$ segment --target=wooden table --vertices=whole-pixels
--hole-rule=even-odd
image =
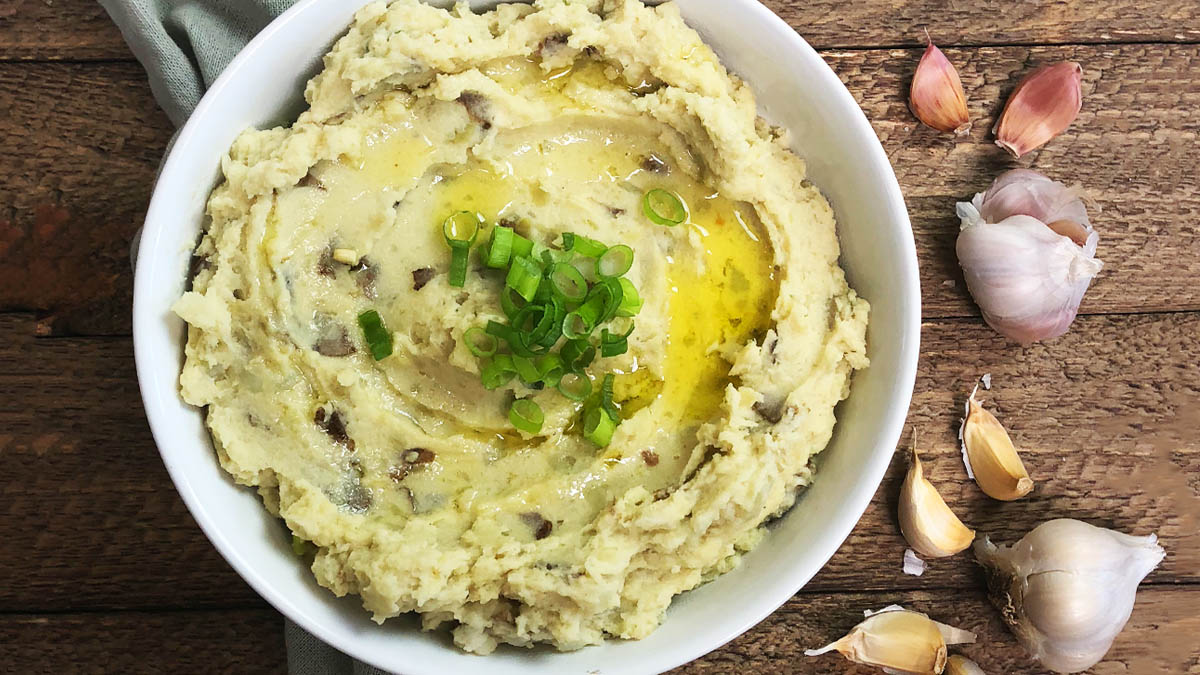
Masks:
[[[1169,556],[1142,586],[1131,622],[1095,673],[1200,672],[1200,279],[1200,7],[1195,0],[890,1],[772,0],[767,3],[822,51],[870,117],[896,169],[910,209],[921,261],[924,309],[921,365],[909,421],[920,433],[928,474],[967,523],[997,540],[1012,541],[1043,520],[1068,515],[1134,533],[1158,532]],[[239,579],[202,535],[169,482],[144,421],[132,363],[128,246],[142,219],[159,159],[173,130],[152,99],[142,71],[99,6],[86,0],[0,0],[0,436],[0,670],[37,671],[283,672],[282,618]],[[857,529],[819,575],[773,616],[727,646],[684,668],[682,672],[842,672],[846,664],[833,656],[806,660],[801,651],[838,637],[861,618],[861,610],[899,602],[979,633],[979,643],[963,649],[990,673],[1038,673],[984,598],[982,577],[968,554],[934,562],[923,577],[903,576],[895,506],[903,462],[897,459]],[[997,172],[1024,165],[1088,188],[1102,210],[1094,216],[1105,266],[1069,335],[1028,349],[1008,344],[983,324],[965,291],[954,255],[954,202],[985,188]],[[1066,59],[1084,64],[1084,111],[1065,134],[1019,162],[992,146],[988,130],[1017,77],[1035,64]],[[1010,428],[1038,484],[1034,494],[1013,504],[990,501],[965,477],[954,436],[964,396],[983,373],[992,374],[991,405]],[[969,138],[957,140],[919,126],[906,110],[905,89],[921,51],[926,26],[960,70],[976,125]]]

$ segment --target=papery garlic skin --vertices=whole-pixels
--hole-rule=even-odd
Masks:
[[[1088,220],[1086,208],[1077,190],[1029,170],[1017,169],[1001,175],[986,192],[977,194],[971,202],[958,202],[957,211],[962,223],[955,249],[969,290],[988,324],[1004,336],[1025,345],[1064,334],[1073,321],[1088,286],[1104,265],[1095,256],[1099,238]]]
[[[986,536],[973,547],[978,560],[986,568],[990,598],[1022,645],[1047,668],[1060,673],[1082,672],[1101,660],[1131,615],[1138,584],[1161,562],[1165,553],[1154,534],[1138,538],[1068,518],[1044,522],[1012,546],[995,546]]]
[[[965,95],[958,73],[942,52],[930,41],[918,65],[910,87],[909,106],[914,115],[923,123],[937,130],[962,135],[967,134],[971,128]]]
[[[1077,117],[1082,105],[1082,66],[1073,62],[1064,62],[1040,67],[1028,74],[1015,88],[993,130],[998,145],[1017,157],[1041,146],[1066,129]]]

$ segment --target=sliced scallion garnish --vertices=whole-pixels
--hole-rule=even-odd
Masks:
[[[491,268],[501,269],[507,266],[511,257],[514,234],[511,228],[498,225],[493,229],[491,239],[486,253],[485,264]]]
[[[392,354],[393,346],[391,333],[386,329],[378,312],[374,310],[368,310],[358,315],[358,322],[363,332],[373,359],[378,361]]]
[[[563,238],[564,250],[571,251],[583,256],[591,258],[598,258],[609,248],[604,244],[595,240],[582,235],[570,233],[564,233]]]
[[[512,356],[508,354],[497,354],[492,360],[485,364],[481,370],[481,379],[484,387],[490,391],[508,383],[516,374]]]
[[[512,360],[518,377],[527,385],[539,382],[541,378],[539,370],[531,358],[519,356],[515,356]]]
[[[460,211],[449,216],[443,223],[443,233],[445,240],[451,251],[451,263],[448,281],[449,285],[456,287],[463,287],[465,283],[470,248],[478,234],[478,230],[482,219],[478,214],[468,211]]]
[[[683,202],[675,193],[656,187],[645,194],[643,200],[643,210],[646,216],[653,222],[660,225],[672,226],[683,222],[687,217],[687,211]]]
[[[586,375],[579,372],[567,372],[562,375],[557,385],[558,391],[565,397],[574,401],[584,401],[591,393],[592,387],[590,379]]]
[[[551,266],[549,273],[550,288],[558,295],[568,302],[582,302],[586,297],[588,290],[588,284],[578,269],[568,263],[558,262]]]
[[[613,390],[616,376],[612,373],[608,373],[603,378],[600,390],[600,406],[614,421],[619,419],[618,412],[613,402]]]
[[[497,337],[486,333],[484,329],[477,326],[470,328],[464,332],[463,338],[469,351],[476,357],[488,357],[495,354],[499,344]]]
[[[603,409],[599,407],[590,407],[584,415],[584,435],[588,440],[601,447],[607,446],[611,441],[616,425],[615,420]]]
[[[521,235],[514,232],[511,248],[511,253],[513,257],[531,257],[533,248],[533,242]]]
[[[632,317],[639,313],[643,305],[643,301],[633,283],[626,278],[623,277],[617,280],[622,290],[622,298],[617,311],[616,316],[621,317]]]
[[[505,283],[507,287],[511,288],[519,295],[527,301],[533,301],[542,280],[542,269],[537,263],[524,256],[513,257],[512,263],[507,275]]]
[[[544,421],[544,414],[540,407],[533,401],[529,399],[516,399],[509,410],[509,419],[513,426],[522,431],[532,434],[538,433],[541,429]]]
[[[602,278],[621,277],[632,267],[634,252],[629,246],[621,244],[610,247],[596,260],[596,274]]]

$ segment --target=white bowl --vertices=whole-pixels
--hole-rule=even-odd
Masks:
[[[149,208],[138,256],[133,314],[137,372],[149,422],[167,468],[191,513],[224,557],[255,590],[297,624],[351,656],[382,668],[410,673],[649,673],[669,669],[711,651],[758,623],[800,589],[834,553],[860,517],[875,492],[899,438],[913,388],[919,341],[919,288],[914,241],[901,193],[888,160],[864,115],[832,70],[787,24],[754,0],[681,0],[681,11],[732,71],[748,81],[757,92],[762,116],[793,131],[795,150],[807,160],[811,179],[826,194],[837,212],[843,264],[853,287],[873,303],[868,338],[871,367],[855,375],[850,398],[839,407],[835,438],[819,459],[817,478],[791,512],[771,526],[772,533],[737,569],[676,599],[661,627],[644,641],[612,641],[571,653],[503,648],[487,658],[462,654],[443,635],[421,633],[410,619],[393,619],[381,627],[371,622],[355,597],[338,599],[317,584],[291,552],[283,529],[251,490],[235,485],[219,466],[199,411],[181,401],[176,380],[182,364],[185,325],[168,310],[184,289],[190,249],[201,229],[206,199],[219,176],[219,160],[241,129],[290,123],[303,107],[302,90],[334,39],[344,32],[364,0],[302,0],[272,23],[243,50],[210,89],[178,137],[164,165]]]

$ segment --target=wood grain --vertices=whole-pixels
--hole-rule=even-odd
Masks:
[[[1191,174],[1200,161],[1200,46],[1126,45],[1114,47],[994,48],[949,51],[970,93],[976,128],[968,139],[958,141],[918,125],[907,111],[903,91],[920,50],[837,51],[824,54],[863,105],[893,162],[909,206],[920,257],[925,316],[932,318],[976,315],[977,311],[967,296],[953,250],[958,227],[953,203],[986,188],[991,178],[1010,166],[1030,166],[1066,182],[1083,184],[1101,209],[1093,218],[1101,236],[1099,255],[1108,264],[1084,300],[1083,313],[1116,313],[1200,309],[1200,193]],[[173,130],[151,102],[143,74],[135,64],[112,64],[0,64],[0,101],[6,101],[13,114],[0,116],[0,140],[15,157],[0,166],[0,310],[36,310],[44,315],[37,328],[41,334],[128,334],[132,276],[126,261],[129,240],[142,219],[160,156]],[[987,129],[1003,95],[1030,64],[1071,58],[1086,64],[1087,103],[1078,121],[1062,136],[1031,156],[1015,162],[992,144]],[[75,107],[46,108],[64,82],[94,92]]]
[[[1154,3],[1152,12],[1144,4],[1130,0],[1096,0],[1084,8],[1058,0],[956,2],[952,0],[917,0],[910,2],[867,0],[861,2],[764,0],[767,5],[817,48],[924,45],[924,29],[928,28],[940,45],[975,45],[1161,42],[1200,42],[1200,8],[1189,0],[1164,0]],[[92,0],[3,0],[0,4],[0,60],[67,60],[128,59],[130,52],[102,9]]]
[[[0,615],[0,647],[4,653],[3,671],[13,673],[262,673],[287,673],[282,619],[273,609],[264,609],[173,612],[124,612],[109,614],[56,614]]]
[[[101,614],[0,615],[0,643],[5,649],[5,667],[13,672],[248,673],[286,672],[281,617],[271,609],[170,612],[121,612]],[[770,617],[724,647],[672,672],[699,675],[737,674],[758,672],[869,675],[878,670],[853,666],[836,654],[807,658],[802,652],[838,638],[862,619],[862,611],[897,603],[977,634],[977,643],[951,649],[975,660],[986,672],[1022,675],[1044,672],[1020,649],[980,590],[961,592],[899,591],[801,595],[790,600]],[[1190,648],[1200,627],[1200,587],[1152,587],[1140,591],[1132,617],[1104,659],[1091,671],[1097,675],[1142,674],[1157,672],[1200,673],[1200,666]]]
[[[1044,519],[1069,516],[1139,534],[1158,532],[1170,554],[1148,583],[1200,582],[1200,451],[1194,431],[1200,421],[1200,369],[1187,355],[1200,352],[1200,314],[1173,314],[1083,318],[1065,340],[1024,351],[1005,345],[986,328],[971,320],[939,321],[925,325],[921,368],[909,424],[918,431],[927,473],[966,523],[1001,542],[1012,542]],[[34,339],[27,334],[31,317],[0,316],[0,412],[0,474],[9,477],[4,484],[6,535],[24,543],[21,547],[0,547],[0,611],[260,605],[258,597],[228,568],[189,517],[166,474],[146,427],[135,381],[129,339]],[[868,511],[840,551],[804,590],[810,592],[933,588],[970,589],[981,586],[981,577],[969,554],[933,562],[921,579],[900,573],[904,543],[895,524],[895,500],[905,465],[898,457]],[[989,500],[966,478],[957,449],[956,431],[962,403],[978,375],[992,373],[994,387],[983,396],[1010,429],[1038,486],[1030,498],[1006,504]],[[1113,345],[1102,354],[1093,345]]]

